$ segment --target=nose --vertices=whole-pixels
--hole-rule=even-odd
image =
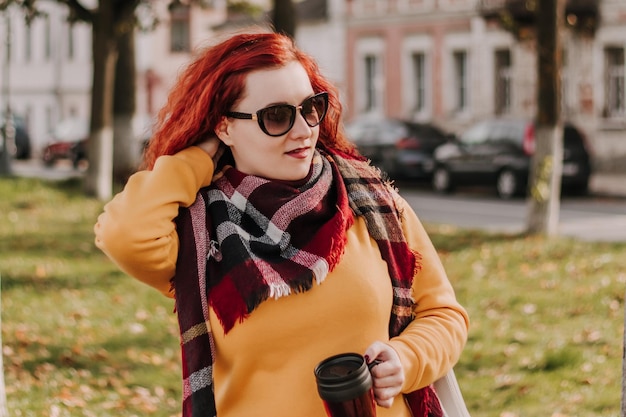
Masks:
[[[303,116],[301,107],[298,107],[296,113],[296,117],[292,129],[290,130],[291,136],[296,137],[294,138],[310,137],[312,133],[312,128],[308,125]]]

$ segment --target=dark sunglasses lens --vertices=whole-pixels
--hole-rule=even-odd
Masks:
[[[295,118],[295,109],[293,106],[285,105],[278,105],[263,109],[259,119],[268,135],[279,136],[287,132],[291,127]]]
[[[321,94],[312,97],[306,100],[302,104],[302,113],[305,120],[310,127],[316,126],[320,123],[324,116],[327,110],[327,95]]]

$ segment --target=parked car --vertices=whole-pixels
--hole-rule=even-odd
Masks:
[[[86,145],[89,135],[89,126],[86,120],[78,118],[70,118],[60,121],[50,134],[48,145],[47,143],[42,152],[42,159],[45,165],[49,167],[54,165],[58,160],[69,160],[76,169],[82,160],[86,160]]]
[[[379,168],[395,179],[428,179],[432,173],[434,165],[433,156],[434,149],[450,140],[451,135],[434,125],[425,123],[418,123],[400,119],[364,117],[346,124],[346,131],[349,139],[354,142],[361,154],[371,160],[372,164]]]
[[[498,118],[479,122],[472,126],[459,136],[458,140],[440,146],[434,153],[435,166],[432,178],[432,187],[437,192],[449,192],[458,186],[494,186],[498,195],[505,199],[524,194],[527,189],[531,160],[535,147],[535,127],[533,122],[528,120],[506,119]],[[582,195],[588,191],[591,169],[590,156],[585,137],[582,131],[571,123],[564,123],[562,187]]]
[[[29,159],[31,156],[31,139],[24,119],[17,115],[13,114],[12,120],[14,129],[15,141],[14,146],[11,146],[10,151],[12,156],[17,159]],[[4,115],[0,121],[0,144],[0,148],[2,147],[5,133],[5,129],[6,115]]]

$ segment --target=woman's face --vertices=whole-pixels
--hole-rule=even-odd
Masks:
[[[217,125],[216,134],[232,151],[237,169],[244,173],[271,179],[292,181],[302,179],[308,174],[319,133],[319,126],[311,127],[306,123],[299,109],[292,128],[282,135],[274,137],[264,133],[256,120],[226,117]],[[275,104],[287,104],[298,107],[305,99],[315,95],[306,71],[299,62],[294,61],[282,67],[272,69],[253,71],[247,75],[243,97],[230,111],[254,114],[259,110]]]

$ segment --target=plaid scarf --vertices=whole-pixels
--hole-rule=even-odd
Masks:
[[[201,189],[194,204],[188,208],[182,208],[176,221],[180,244],[176,275],[173,279],[181,338],[183,374],[183,417],[216,416],[213,388],[212,367],[215,351],[209,323],[209,305],[213,308],[226,333],[244,319],[263,301],[311,289],[313,282],[320,283],[339,261],[346,245],[346,232],[353,223],[354,215],[364,217],[370,235],[376,242],[383,258],[387,263],[394,294],[389,330],[390,337],[398,335],[411,322],[413,301],[411,294],[412,278],[420,267],[420,256],[409,249],[402,232],[400,217],[393,200],[394,189],[382,180],[378,172],[364,161],[333,151],[317,151],[309,175],[302,181],[272,181],[244,174],[227,165],[222,167],[209,187]],[[442,415],[438,400],[430,386],[405,395],[414,417],[437,417]]]

